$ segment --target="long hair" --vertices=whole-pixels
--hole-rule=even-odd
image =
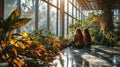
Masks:
[[[80,28],[76,28],[75,32],[74,33],[74,41],[77,46],[83,45],[84,44],[82,32],[81,32]]]
[[[83,33],[84,39],[84,43],[87,44],[89,43],[90,45],[91,41],[91,37],[88,29],[84,29]]]

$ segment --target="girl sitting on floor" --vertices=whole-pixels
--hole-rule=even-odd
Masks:
[[[74,38],[72,42],[71,41],[70,46],[77,48],[81,48],[79,49],[83,48],[84,44],[83,36],[81,31],[80,28],[76,28],[75,32],[74,33]]]

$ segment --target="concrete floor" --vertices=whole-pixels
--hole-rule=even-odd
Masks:
[[[110,48],[102,46],[96,45],[94,45],[90,48],[92,49],[87,49],[85,48],[81,49],[71,48],[69,47],[64,50],[60,52],[60,56],[57,56],[56,60],[53,61],[54,66],[55,65],[54,67],[120,67],[120,49],[118,48]]]

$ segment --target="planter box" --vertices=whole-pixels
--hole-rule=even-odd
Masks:
[[[9,67],[9,64],[6,62],[2,62],[1,64],[0,62],[0,67]]]
[[[44,64],[42,61],[32,59],[28,59],[26,60],[27,64],[27,67],[49,67],[48,64]]]

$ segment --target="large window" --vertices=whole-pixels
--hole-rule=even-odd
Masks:
[[[57,6],[57,1],[59,0],[49,0],[50,4],[51,3],[55,6]]]
[[[4,0],[4,5],[5,3],[4,8],[4,18],[6,19],[10,14],[13,10],[17,9],[18,5],[17,6],[18,2],[17,0]]]
[[[56,28],[56,24],[57,12],[56,13],[57,9],[55,7],[51,6],[50,7],[50,23],[49,24],[50,30],[52,34],[56,35],[56,31],[57,33]]]
[[[68,13],[72,16],[72,10],[73,12],[72,5],[70,2],[69,5]]]
[[[47,12],[48,8],[47,10],[48,4],[46,2],[40,1],[39,0],[39,4],[38,15],[38,29],[48,29],[47,24]]]
[[[78,19],[84,19],[85,16],[83,14],[81,10],[81,8],[78,2],[76,1],[78,0],[6,0],[4,1],[5,6],[3,7],[5,7],[4,11],[5,15],[4,13],[4,18],[7,18],[9,14],[10,13],[14,10],[16,9],[20,9],[21,14],[20,17],[24,17],[31,18],[33,19],[26,25],[20,28],[20,31],[23,31],[30,32],[37,29],[48,29],[52,34],[57,35],[59,36],[64,35],[64,36],[72,34],[70,32],[69,25],[75,22],[77,18]]]
[[[20,29],[22,31],[30,32],[34,30],[35,30],[35,1],[37,0],[21,0],[21,2],[20,6],[21,10],[20,9],[21,13],[21,17],[28,17],[33,19],[25,26]]]
[[[120,10],[116,9],[113,10],[113,14],[114,16],[113,17],[115,22],[120,21],[119,19],[120,17]]]
[[[65,29],[64,29],[64,33],[65,35],[71,35],[71,31],[69,30],[69,25],[74,23],[77,19],[84,19],[85,16],[81,14],[83,14],[81,10],[81,8],[78,2],[77,2],[77,0],[66,0],[64,2],[65,3],[65,6],[64,7],[65,7],[65,16],[64,15],[65,19],[64,20],[65,21],[64,24],[65,26],[64,25]],[[66,15],[68,15],[66,16]],[[81,18],[81,17],[83,17]],[[81,16],[82,15],[82,16]],[[67,26],[66,25],[67,25]],[[67,32],[66,32],[67,31]]]

